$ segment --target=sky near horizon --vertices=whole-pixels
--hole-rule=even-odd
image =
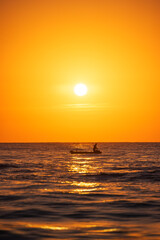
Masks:
[[[160,85],[159,62],[159,17],[160,3],[156,0],[76,0],[23,0],[1,0],[0,5],[1,33],[1,50],[2,54],[0,76],[0,87],[1,91],[0,100],[1,104],[0,113],[0,142],[89,142],[93,142],[154,141],[160,141],[160,100],[159,93]],[[85,83],[88,88],[88,94],[80,97],[75,95],[73,89],[77,83]]]

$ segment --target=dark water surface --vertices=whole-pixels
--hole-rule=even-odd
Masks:
[[[80,239],[114,239],[118,240],[123,239],[132,240],[160,240],[160,143],[102,143],[98,144],[103,153],[100,155],[72,155],[68,152],[73,148],[80,147],[90,150],[93,144],[59,143],[41,143],[21,144],[18,143],[14,144],[0,144],[0,239],[4,240],[13,239],[19,240],[32,239],[67,239],[71,240]]]

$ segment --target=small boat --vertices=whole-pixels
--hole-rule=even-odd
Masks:
[[[86,151],[83,149],[73,149],[75,150],[71,150],[70,153],[73,154],[100,154],[103,153],[99,150],[93,151]]]

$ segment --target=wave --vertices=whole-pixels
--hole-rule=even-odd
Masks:
[[[132,181],[132,180],[136,180],[147,181],[145,180],[154,181],[160,181],[160,170],[151,170],[147,171],[141,171],[132,175],[129,180]]]
[[[88,178],[96,178],[94,179],[98,181],[113,180],[111,181],[115,180],[116,182],[118,178],[118,181],[133,181],[142,180],[147,181],[145,180],[156,181],[160,181],[160,170],[149,170],[147,171],[129,172],[117,173],[119,172],[112,172],[110,173],[102,172],[95,174],[85,174],[84,176]]]
[[[15,164],[12,164],[0,163],[0,169],[11,168],[19,168],[19,166]]]

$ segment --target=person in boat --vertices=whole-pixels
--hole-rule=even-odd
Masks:
[[[97,148],[97,143],[95,143],[93,148],[93,152],[96,152],[100,150]]]

